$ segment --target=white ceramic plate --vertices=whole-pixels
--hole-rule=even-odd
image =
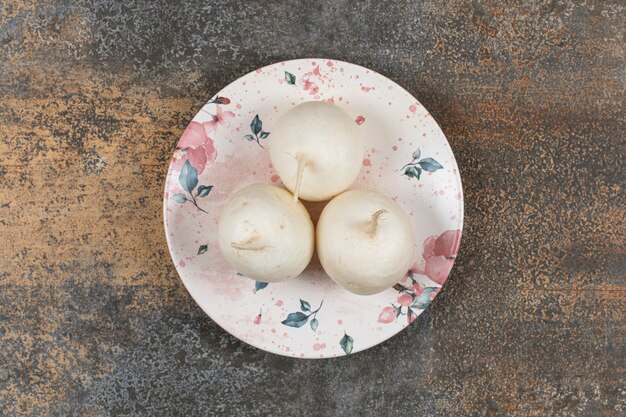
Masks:
[[[357,65],[326,59],[301,59],[273,64],[245,75],[223,89],[198,112],[179,141],[168,171],[164,195],[164,221],[169,249],[179,275],[193,298],[210,317],[232,335],[260,349],[282,355],[303,358],[326,358],[355,353],[385,341],[410,324],[430,303],[448,276],[458,250],[463,222],[463,201],[461,181],[453,153],[443,133],[426,109],[404,89],[382,75]],[[368,144],[361,173],[351,188],[377,190],[390,196],[403,207],[410,216],[417,241],[414,266],[397,286],[374,296],[357,296],[342,289],[327,276],[315,258],[301,276],[288,282],[267,284],[242,277],[222,258],[216,243],[217,220],[223,203],[232,192],[252,183],[282,184],[272,166],[266,146],[277,118],[292,106],[310,100],[331,101],[351,114]],[[319,216],[323,203],[307,204],[314,221]]]

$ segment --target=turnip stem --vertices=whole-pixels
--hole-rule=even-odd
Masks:
[[[382,220],[381,217],[383,214],[388,213],[388,211],[384,209],[380,209],[373,213],[372,216],[371,220],[367,223],[366,228],[366,232],[369,236],[373,238],[376,234],[379,222]]]
[[[296,177],[296,182],[294,190],[294,202],[298,203],[299,192],[301,185],[303,175],[306,162],[301,156],[296,157],[298,163]]]

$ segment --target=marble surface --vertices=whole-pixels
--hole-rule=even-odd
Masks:
[[[0,393],[0,415],[108,416],[144,415],[329,416],[617,416],[626,414],[626,236],[623,1],[556,1],[525,4],[481,1],[362,2],[92,1],[25,2],[6,0],[0,3]],[[441,294],[410,328],[379,346],[347,358],[317,361],[288,359],[253,349],[223,332],[195,304],[181,284],[168,255],[161,218],[161,200],[167,164],[176,141],[197,109],[221,87],[255,68],[281,60],[314,56],[345,60],[374,69],[402,85],[423,103],[443,128],[458,159],[465,191],[465,229],[458,260]]]

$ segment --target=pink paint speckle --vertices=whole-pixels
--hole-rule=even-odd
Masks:
[[[314,75],[319,76],[321,75],[319,66],[316,66],[313,71],[312,71]]]
[[[409,111],[413,113],[415,113],[417,109],[417,106],[413,105],[410,105],[409,107]]]
[[[322,349],[326,348],[326,344],[324,343],[316,343],[313,345],[313,349],[316,351],[322,350]]]
[[[363,116],[359,115],[355,120],[356,124],[359,125],[363,124],[364,123],[366,119]]]
[[[326,63],[328,67],[332,67],[333,66],[333,62],[330,60],[328,60],[327,63]]]
[[[365,92],[368,92],[374,89],[375,88],[371,87],[361,86],[361,90]]]
[[[284,303],[282,300],[278,300],[275,304],[276,306],[281,307],[285,304]]]
[[[397,151],[398,147],[397,149],[397,146],[393,145],[395,146],[392,146],[392,150],[395,151]]]
[[[259,67],[256,71],[256,73],[261,73],[262,71],[261,67],[260,69]]]
[[[462,196],[460,192],[458,193],[457,193],[455,197],[457,200],[461,200],[462,198]]]
[[[275,183],[279,181],[280,179],[281,178],[277,175],[272,175],[271,177],[271,181]]]
[[[274,328],[272,328],[271,331],[272,333],[276,333],[276,329]]]
[[[337,319],[337,324],[340,325],[344,324],[343,323],[343,322],[340,318],[338,321]]]
[[[363,161],[363,165],[366,166],[371,166],[371,160],[367,159],[364,159]]]
[[[185,267],[186,265],[184,261],[182,260],[180,260],[179,265],[181,267]]]
[[[316,95],[319,91],[319,87],[313,82],[307,79],[304,79],[303,82],[304,82],[304,86],[303,87],[305,91],[309,91],[310,96],[311,95]]]

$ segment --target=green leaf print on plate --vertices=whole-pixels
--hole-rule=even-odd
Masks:
[[[288,85],[295,85],[296,81],[296,76],[293,74],[287,71],[284,72],[285,81],[286,81]]]
[[[344,335],[340,341],[339,343],[343,351],[348,355],[352,352],[353,348],[354,339],[346,333],[344,333]]]
[[[280,322],[286,326],[298,328],[303,326],[312,316],[312,320],[310,324],[312,330],[316,331],[319,325],[316,315],[321,308],[323,304],[323,299],[316,311],[311,311],[311,307],[310,303],[304,300],[300,299],[300,307],[301,311],[297,312],[289,313],[286,319]],[[307,311],[310,314],[306,314]]]
[[[213,187],[214,186],[210,186],[200,185],[198,188],[196,196],[201,197],[205,197],[209,194]]]
[[[205,210],[199,207],[195,198],[193,192],[198,183],[198,171],[190,164],[189,160],[186,160],[179,175],[179,182],[183,189],[189,193],[189,199],[185,194],[181,193],[174,194],[170,199],[182,204],[189,201],[199,210],[208,214]],[[202,185],[198,187],[197,196],[202,197],[206,197],[214,186],[208,186]]]
[[[403,175],[412,178],[420,179],[422,171],[433,172],[443,168],[441,164],[434,159],[429,157],[419,160],[421,153],[420,149],[418,149],[412,153],[412,161],[401,168],[403,171]]]
[[[261,145],[260,140],[265,139],[270,135],[270,132],[263,131],[262,128],[263,124],[258,114],[253,118],[250,127],[252,134],[246,134],[243,138],[248,141],[255,141],[261,148],[265,148]]]
[[[255,281],[255,287],[254,291],[255,293],[267,287],[268,285],[268,283],[267,282]]]

